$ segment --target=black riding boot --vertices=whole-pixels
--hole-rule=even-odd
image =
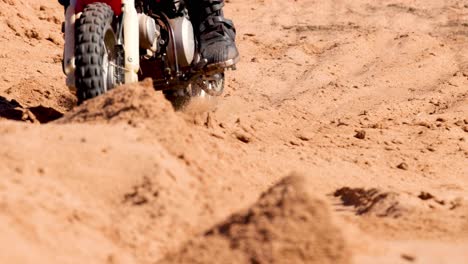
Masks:
[[[207,60],[207,67],[209,70],[225,68],[231,67],[239,61],[239,53],[235,44],[235,38],[236,32],[232,21],[224,17],[222,9],[224,5],[224,0],[189,0],[189,5],[191,17],[196,32],[198,36],[201,56]]]
[[[69,6],[70,2],[70,0],[58,0],[59,3],[65,7],[65,9]]]

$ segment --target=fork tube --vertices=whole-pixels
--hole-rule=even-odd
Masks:
[[[122,0],[124,10],[123,15],[124,46],[125,52],[125,83],[132,83],[138,81],[139,61],[139,32],[138,17],[137,12],[135,6],[135,0]]]

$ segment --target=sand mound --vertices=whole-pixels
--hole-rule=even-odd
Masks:
[[[63,81],[61,79],[51,82],[49,77],[41,77],[37,78],[34,78],[23,80],[14,85],[11,86],[4,91],[6,98],[12,98],[24,107],[35,107],[42,104],[45,107],[51,107],[62,113],[69,111],[76,105],[76,97],[68,91],[68,87],[64,87]]]
[[[344,206],[353,206],[357,215],[371,214],[384,217],[385,216],[391,216],[396,217],[400,216],[405,209],[400,202],[401,195],[391,192],[383,192],[377,189],[349,188],[345,187],[335,191],[334,196],[340,198]]]
[[[19,103],[15,100],[8,100],[1,96],[0,97],[0,118],[8,119],[13,120],[19,121],[23,121],[35,123],[47,123],[62,117],[63,115],[62,113],[51,107],[40,105],[29,107],[25,107]]]
[[[380,217],[390,217],[397,218],[403,215],[416,214],[423,214],[427,211],[442,210],[453,210],[457,209],[463,205],[463,201],[460,197],[449,199],[443,199],[435,197],[432,193],[422,191],[417,196],[409,193],[386,192],[375,188],[368,189],[343,187],[335,191],[334,196],[340,199],[344,206],[349,206],[353,207],[357,215],[374,215]]]
[[[206,232],[203,236],[191,241],[179,252],[166,258],[161,263],[297,263],[349,263],[349,253],[340,231],[333,223],[326,205],[320,200],[312,196],[303,189],[304,183],[303,178],[296,176],[292,176],[284,179],[266,192],[260,198],[253,206],[244,212],[233,215],[229,219]]]
[[[143,81],[143,82],[121,86],[103,95],[87,101],[66,115],[58,123],[80,123],[84,122],[89,123],[104,123],[127,122],[131,124],[137,120],[148,119],[155,120],[170,115],[174,116],[174,112],[170,103],[164,97],[161,93],[155,92],[150,79]]]

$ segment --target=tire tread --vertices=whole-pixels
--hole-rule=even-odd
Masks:
[[[105,50],[103,39],[103,33],[106,27],[112,23],[114,14],[110,6],[104,3],[97,2],[89,5],[85,8],[79,20],[77,21],[75,54],[76,58],[76,82],[78,102],[80,103],[87,99],[95,97],[105,92],[102,73],[102,69],[103,57]]]

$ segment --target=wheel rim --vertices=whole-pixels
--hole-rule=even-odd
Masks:
[[[116,67],[115,57],[115,36],[112,30],[108,29],[105,35],[104,42],[104,52],[102,60],[103,84],[105,92],[115,87],[117,83],[115,67]]]
[[[107,48],[105,48],[104,52],[102,66],[103,74],[103,82],[104,92],[107,92],[109,88],[109,71],[110,69],[109,57],[107,53]]]
[[[219,73],[209,76],[205,76],[203,79],[198,81],[195,86],[196,87],[195,92],[196,92],[195,96],[200,97],[205,96],[219,96],[223,93],[224,89],[224,73]]]
[[[203,98],[207,98],[211,97],[210,95],[205,92],[205,91],[200,85],[196,84],[192,84],[191,88],[191,92],[190,97]]]

